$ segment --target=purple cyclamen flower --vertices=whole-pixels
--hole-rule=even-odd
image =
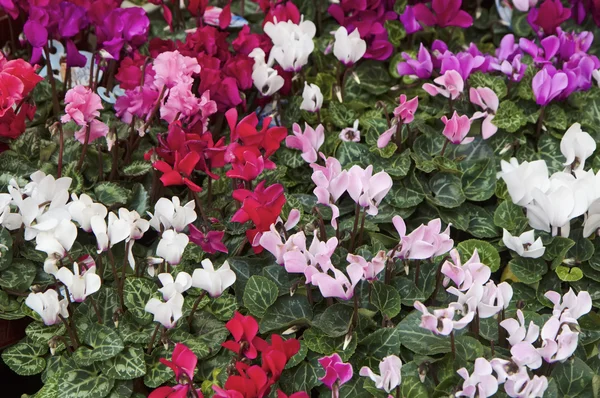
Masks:
[[[579,33],[575,32],[565,32],[558,28],[558,35],[560,42],[560,46],[559,53],[562,60],[569,60],[573,55],[581,53],[587,53],[594,39],[594,36],[592,32],[584,31]]]
[[[404,13],[400,15],[400,19],[404,26],[407,34],[411,34],[423,29],[421,25],[420,25],[415,17],[412,6],[407,6]]]
[[[569,82],[567,75],[563,72],[549,73],[550,68],[544,68],[535,75],[532,82],[532,87],[537,104],[541,106],[546,106],[566,88]]]
[[[523,77],[528,66],[521,62],[522,54],[518,54],[513,58],[512,62],[505,60],[500,64],[495,63],[491,65],[492,68],[500,71],[509,77],[510,80],[517,82],[521,81]]]
[[[119,59],[121,50],[126,44],[133,47],[138,47],[144,44],[147,40],[150,25],[148,17],[144,9],[140,7],[132,7],[130,8],[118,8],[111,11],[106,17],[103,25],[97,26],[98,41],[104,49],[112,55],[115,59]]]
[[[433,70],[431,55],[421,42],[419,51],[416,60],[411,58],[407,53],[402,53],[402,57],[407,61],[398,64],[397,69],[399,76],[411,75],[415,75],[421,79],[426,79],[430,78]]]
[[[563,7],[561,0],[545,0],[540,6],[539,8],[531,8],[527,17],[528,22],[536,33],[541,36],[550,35],[556,33],[558,27],[571,16],[571,9]]]
[[[520,53],[519,49],[519,45],[515,43],[515,38],[513,34],[506,34],[502,39],[499,46],[496,50],[495,55],[499,63],[505,60],[509,61],[513,59],[515,55]]]
[[[541,40],[541,48],[536,45],[533,41],[523,38],[520,39],[519,44],[520,48],[526,53],[530,55],[534,58],[534,62],[538,64],[545,64],[552,63],[553,59],[557,54],[560,46],[560,39],[556,36],[549,36]]]
[[[456,26],[464,28],[470,27],[473,23],[473,18],[465,11],[461,10],[462,0],[433,0],[431,9],[424,4],[420,3],[415,5],[413,9],[416,19],[420,22],[428,26],[437,26],[441,27]]]
[[[469,53],[465,52],[462,52],[458,54],[445,57],[442,62],[440,74],[444,74],[447,70],[454,70],[458,72],[464,80],[468,79],[472,71],[477,68],[481,67],[486,60],[483,56],[473,56]]]

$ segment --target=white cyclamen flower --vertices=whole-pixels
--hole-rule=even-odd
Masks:
[[[540,258],[544,253],[546,251],[540,236],[535,240],[534,229],[523,233],[519,236],[513,236],[505,229],[503,229],[503,242],[506,247],[516,252],[519,256],[529,258]]]
[[[252,77],[254,85],[260,92],[264,96],[270,96],[276,93],[282,88],[284,84],[284,80],[282,76],[279,76],[276,70],[266,65],[260,65],[253,70]]]
[[[69,316],[67,308],[68,303],[66,298],[59,300],[58,294],[54,289],[50,289],[42,293],[30,293],[26,299],[25,304],[41,316],[44,323],[49,326],[60,322],[60,318],[59,315],[66,319]]]
[[[316,33],[316,27],[314,23],[310,21],[301,21],[299,25],[289,21],[275,23],[267,22],[264,27],[264,31],[271,39],[274,45],[270,53],[270,58],[276,60],[281,67],[286,71],[298,72],[308,62],[308,58],[314,49],[313,39]]]
[[[157,246],[156,255],[163,258],[168,263],[171,265],[176,265],[180,263],[184,251],[189,241],[189,239],[187,235],[183,233],[178,233],[171,229],[170,229],[163,232],[161,239]]]
[[[64,257],[66,253],[70,250],[77,237],[77,227],[70,220],[62,219],[53,229],[38,232],[36,239],[36,250],[43,251],[49,256],[56,255],[60,258]]]
[[[391,355],[384,358],[379,364],[379,375],[375,374],[369,367],[363,366],[360,370],[360,375],[369,377],[375,384],[376,388],[381,389],[389,393],[401,384],[401,374],[402,362],[400,358],[395,355]]]
[[[195,201],[190,201],[182,207],[179,198],[174,196],[171,201],[167,198],[160,198],[155,205],[155,209],[154,214],[148,212],[148,215],[151,217],[150,224],[155,230],[160,232],[167,229],[173,229],[178,232],[180,232],[188,225],[196,220],[197,216],[194,210],[195,206]]]
[[[509,193],[513,202],[520,206],[525,206],[533,200],[532,192],[536,187],[543,192],[548,188],[549,184],[548,170],[545,160],[538,160],[531,162],[524,161],[520,165],[516,158],[511,158],[509,162],[502,160],[501,165],[502,171],[497,174],[497,178],[502,178],[506,184]]]
[[[91,232],[91,218],[94,216],[99,216],[102,218],[106,217],[107,213],[107,209],[103,204],[94,202],[91,197],[85,194],[81,194],[79,197],[75,194],[71,194],[72,201],[66,205],[73,221],[77,222],[82,229],[87,232]]]
[[[182,310],[184,302],[184,297],[179,293],[175,293],[167,302],[163,302],[156,298],[151,298],[145,306],[145,311],[154,315],[154,320],[162,324],[166,328],[173,328],[176,324],[183,314]]]
[[[322,106],[323,102],[323,96],[320,89],[317,85],[313,84],[309,84],[305,81],[305,86],[302,94],[303,100],[300,106],[300,109],[305,110],[309,112],[315,112],[319,111]]]
[[[561,140],[560,147],[561,152],[566,159],[564,165],[568,167],[566,171],[577,170],[582,170],[584,167],[586,159],[590,157],[594,152],[596,148],[596,141],[586,132],[582,131],[580,123],[574,123],[566,132]]]
[[[66,267],[60,268],[56,274],[56,278],[64,284],[67,288],[72,297],[72,300],[76,302],[80,302],[84,301],[86,297],[98,291],[101,286],[101,279],[96,273],[96,268],[94,265],[81,273],[79,267],[78,263],[73,263],[73,272]]]
[[[205,290],[212,297],[218,297],[228,288],[234,284],[236,280],[236,276],[235,272],[231,270],[227,261],[226,260],[219,269],[215,270],[212,263],[209,259],[205,259],[201,262],[203,269],[198,268],[194,270],[192,277],[192,286]]]
[[[180,294],[184,292],[189,289],[192,285],[192,277],[188,273],[184,272],[179,272],[174,280],[173,277],[170,273],[162,273],[158,275],[158,277],[163,287],[159,290],[162,294],[164,300],[168,300],[176,294],[178,293]]]
[[[366,51],[366,43],[360,36],[359,29],[354,29],[354,31],[349,34],[345,27],[341,26],[335,33],[335,40],[333,50],[335,57],[345,65],[348,66],[352,65],[362,58]]]

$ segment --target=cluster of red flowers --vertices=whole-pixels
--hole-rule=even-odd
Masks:
[[[300,348],[299,340],[292,338],[285,341],[280,335],[272,334],[270,343],[257,336],[258,332],[258,324],[252,316],[244,316],[237,312],[234,316],[226,325],[227,329],[231,332],[233,339],[221,344],[227,349],[232,351],[238,355],[232,370],[223,388],[216,386],[212,386],[216,393],[215,397],[230,398],[261,398],[268,395],[273,385],[277,382],[290,358],[298,352]],[[304,392],[299,392],[290,396],[296,398],[306,398],[309,396]],[[250,363],[258,358],[260,353],[260,365]],[[287,397],[283,392],[278,391],[278,398]]]
[[[36,109],[35,105],[27,103],[27,97],[36,85],[42,78],[36,74],[34,69],[30,64],[23,60],[19,59],[8,61],[0,51],[0,137],[12,138],[16,138],[25,131],[25,118],[32,119]]]

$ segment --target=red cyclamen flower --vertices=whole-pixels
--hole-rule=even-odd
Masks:
[[[226,323],[226,327],[231,333],[234,339],[222,343],[223,347],[236,353],[244,355],[247,359],[256,359],[258,352],[256,345],[266,344],[263,339],[257,336],[258,332],[258,322],[251,316],[244,316],[236,311],[234,317]]]

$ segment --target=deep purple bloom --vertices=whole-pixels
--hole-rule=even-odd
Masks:
[[[562,60],[569,60],[574,54],[585,53],[589,50],[594,39],[594,36],[592,32],[584,31],[579,33],[573,32],[564,32],[558,27],[558,35],[560,42],[559,53]]]
[[[415,75],[422,79],[428,79],[432,75],[433,66],[431,56],[428,50],[421,44],[416,60],[411,58],[408,54],[402,52],[402,56],[406,61],[398,64],[397,69],[400,76],[409,75]]]
[[[569,83],[569,77],[563,72],[557,72],[553,67],[545,67],[534,76],[532,83],[532,87],[537,104],[541,106],[546,106],[555,98],[562,93]]]
[[[412,6],[407,6],[404,13],[400,15],[400,19],[404,26],[407,34],[411,34],[423,29],[415,17]]]
[[[60,3],[61,18],[58,22],[58,33],[60,37],[65,38],[73,37],[86,28],[88,24],[88,20],[86,16],[86,9],[75,4],[64,1]]]
[[[534,42],[525,38],[521,38],[519,42],[520,48],[526,53],[533,57],[534,61],[538,64],[545,64],[552,63],[553,59],[558,53],[560,45],[560,39],[556,36],[552,35],[540,40],[541,48],[537,46]]]
[[[519,45],[515,43],[515,38],[513,34],[506,34],[502,39],[499,46],[496,50],[495,55],[499,63],[505,60],[512,61],[515,55],[520,53],[519,49]]]
[[[559,26],[571,16],[571,10],[568,8],[564,8],[560,0],[546,0],[539,6],[541,7],[531,9],[527,17],[528,22],[536,33],[541,36],[555,34]]]
[[[441,27],[456,26],[464,28],[470,27],[473,23],[473,19],[467,12],[460,9],[462,5],[462,0],[433,0],[431,9],[424,4],[416,4],[413,9],[416,19],[420,22],[428,26],[437,26]]]
[[[116,59],[120,59],[120,52],[126,44],[132,47],[138,47],[142,45],[146,42],[149,30],[149,20],[144,10],[140,7],[132,7],[130,8],[118,8],[111,11],[105,19],[104,24],[97,26],[98,41],[104,49],[112,55]]]

